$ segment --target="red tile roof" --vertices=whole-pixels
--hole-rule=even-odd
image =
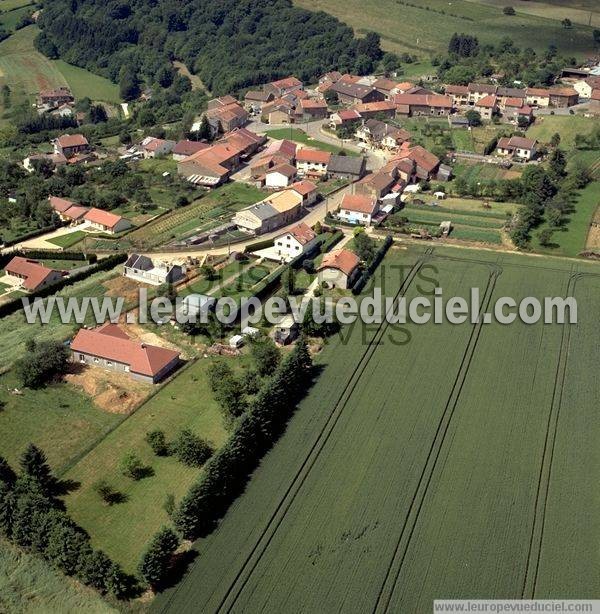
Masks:
[[[294,76],[289,77],[280,79],[272,82],[271,85],[281,89],[285,89],[293,87],[297,87],[302,86],[302,82]]]
[[[327,109],[327,102],[321,99],[315,100],[317,99],[300,99],[300,106],[304,109]]]
[[[50,206],[57,212],[62,213],[71,207],[78,204],[72,201],[58,197],[50,196],[48,199]]]
[[[80,329],[71,343],[71,350],[127,365],[132,373],[153,377],[179,357],[179,352],[155,346],[133,341],[115,324],[108,323],[94,330]]]
[[[84,146],[89,144],[87,140],[83,135],[79,134],[70,135],[66,134],[61,136],[57,139],[58,144],[62,147],[67,147]]]
[[[73,220],[78,220],[85,216],[85,214],[89,211],[88,207],[77,205],[73,205],[75,206],[70,207],[65,211],[61,214]]]
[[[414,161],[418,167],[425,169],[427,172],[431,172],[438,166],[440,162],[439,158],[421,146],[415,146],[405,151],[401,151],[395,159],[399,159],[408,158]]]
[[[486,108],[494,108],[497,104],[497,99],[496,95],[487,95],[479,100],[479,101],[475,103],[475,106]]]
[[[62,271],[46,267],[39,263],[38,261],[18,256],[15,256],[8,264],[5,268],[6,273],[24,277],[23,287],[28,290],[35,290],[40,284],[44,282],[49,275],[53,273],[58,272],[63,275],[67,275],[67,271]]]
[[[313,240],[316,236],[315,232],[304,222],[300,222],[295,226],[289,229],[287,233],[292,235],[302,246],[308,243]]]
[[[438,107],[451,108],[453,105],[451,97],[447,96],[432,94],[397,94],[393,97],[393,101],[396,106],[404,105],[413,106],[423,106]]]
[[[377,102],[364,103],[355,105],[354,109],[359,113],[370,112],[383,112],[388,111],[395,110],[396,106],[394,102],[386,101],[375,101]]]
[[[376,199],[367,196],[355,194],[345,194],[340,204],[340,208],[363,213],[373,214],[376,208],[377,203]]]
[[[294,183],[289,187],[299,193],[300,195],[305,196],[317,190],[317,186],[309,180],[303,180],[298,182]]]
[[[463,95],[467,95],[469,92],[469,87],[461,85],[445,85],[445,94]]]
[[[326,268],[333,268],[341,271],[349,277],[359,263],[359,259],[357,255],[350,251],[345,249],[338,249],[325,254],[321,263],[318,269],[320,271]]]
[[[287,163],[282,163],[275,166],[266,171],[266,174],[275,173],[279,173],[283,175],[289,179],[290,178],[295,176],[297,171],[296,167],[293,166]]]
[[[596,100],[600,101],[600,89],[595,89],[592,91],[591,98],[591,99],[596,101]]]
[[[96,208],[92,208],[85,214],[84,219],[91,222],[99,224],[108,228],[114,228],[123,218],[122,216],[114,214],[113,213]]]
[[[322,164],[328,164],[330,160],[331,155],[330,153],[319,150],[303,148],[296,152],[296,160],[299,162],[310,162]]]
[[[337,115],[342,121],[347,120],[355,120],[360,119],[361,116],[359,112],[354,109],[349,109],[347,110],[341,110],[337,112]]]
[[[193,154],[199,151],[201,151],[210,147],[209,144],[197,141],[182,140],[177,143],[172,152],[173,154],[177,155],[181,155],[188,156]]]

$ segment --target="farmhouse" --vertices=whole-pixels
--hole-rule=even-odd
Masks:
[[[550,104],[550,98],[548,89],[538,88],[528,88],[525,90],[526,94],[526,104],[537,107],[548,107]]]
[[[469,83],[467,87],[469,94],[469,103],[473,105],[483,98],[490,95],[496,95],[498,87],[496,85],[486,84],[473,83]]]
[[[581,98],[586,99],[590,99],[594,90],[600,88],[600,77],[596,76],[591,76],[586,79],[578,81],[573,84],[573,88],[578,94]]]
[[[453,106],[457,108],[469,105],[468,104],[470,99],[468,86],[460,85],[446,85],[445,88],[445,94],[450,97],[451,97]]]
[[[289,189],[297,193],[302,199],[302,206],[309,206],[313,204],[316,200],[318,195],[317,186],[310,181],[306,180],[302,180],[292,184]]]
[[[418,94],[407,93],[403,94],[396,94],[392,99],[397,109],[405,107],[408,109],[408,114],[416,116],[431,115],[440,116],[447,115],[452,111],[453,103],[451,97],[437,94]]]
[[[475,109],[479,112],[482,119],[485,120],[491,120],[493,116],[497,113],[498,109],[498,100],[496,95],[492,94],[479,99],[474,105]]]
[[[385,95],[374,88],[370,86],[353,83],[346,83],[341,80],[332,85],[329,89],[337,94],[339,101],[343,104],[358,104],[385,100]]]
[[[302,177],[306,176],[311,177],[320,177],[327,174],[327,168],[330,161],[331,155],[330,153],[315,149],[301,148],[296,153],[296,165],[298,170],[298,174]]]
[[[404,142],[408,141],[411,135],[407,131],[385,123],[376,119],[369,119],[357,128],[355,135],[358,140],[373,146],[394,150]]]
[[[302,82],[294,76],[283,78],[267,84],[263,88],[265,92],[272,93],[277,97],[280,97],[286,94],[294,92],[298,90],[302,90],[303,86]]]
[[[299,217],[303,202],[303,196],[294,190],[290,189],[275,193],[259,202],[237,212],[231,221],[241,230],[258,235],[275,230],[283,225],[288,224]]]
[[[123,275],[131,279],[157,286],[168,283],[175,283],[185,278],[185,267],[181,265],[160,261],[154,262],[150,257],[134,253],[129,256],[124,265]]]
[[[394,169],[383,169],[368,175],[355,184],[356,194],[360,194],[375,199],[379,199],[389,193],[398,181],[398,172]]]
[[[248,112],[230,95],[209,101],[209,106],[205,114],[211,127],[213,134],[226,133],[238,128],[243,127],[248,121]]]
[[[169,154],[174,148],[177,142],[170,140],[166,140],[149,136],[143,139],[140,145],[144,156],[144,158],[153,158]]]
[[[501,156],[514,158],[526,161],[532,160],[536,154],[537,141],[523,137],[513,136],[509,138],[507,137],[500,138],[497,144],[497,155]]]
[[[414,179],[423,180],[429,180],[435,178],[441,163],[438,157],[421,146],[415,146],[408,149],[400,151],[394,160],[401,160],[405,159],[412,160],[415,166]]]
[[[51,269],[41,264],[36,260],[15,256],[11,260],[4,269],[8,280],[14,281],[14,285],[27,292],[35,292],[58,281],[68,274],[66,271]]]
[[[320,283],[324,283],[329,286],[345,289],[351,288],[355,281],[359,273],[359,259],[357,255],[350,251],[345,249],[338,249],[325,254],[321,263],[318,268],[318,278]]]
[[[134,379],[150,383],[157,383],[175,369],[179,363],[179,352],[148,344],[135,342],[116,324],[109,322],[95,329],[80,329],[71,343],[72,360],[77,363],[96,366],[115,371],[129,373]]]
[[[122,216],[96,208],[92,208],[87,211],[83,217],[84,221],[88,222],[90,228],[111,234],[121,232],[131,227],[131,222]]]
[[[578,104],[579,94],[574,88],[552,88],[548,90],[549,98],[549,106],[559,108],[566,108]]]
[[[376,117],[386,117],[393,118],[396,114],[396,106],[394,102],[388,101],[378,101],[355,105],[354,109],[359,113],[362,118],[366,119]]]
[[[260,113],[265,105],[273,101],[275,97],[273,93],[259,90],[252,90],[245,93],[244,103],[244,107],[251,113],[257,114]]]
[[[351,124],[360,121],[361,117],[360,113],[354,109],[348,109],[346,110],[341,110],[337,112],[332,114],[330,118],[330,123],[332,127],[343,126]]]
[[[172,156],[174,160],[179,161],[185,159],[185,158],[210,147],[210,145],[204,142],[187,140],[179,140],[174,147],[172,151]]]
[[[345,194],[340,205],[340,209],[337,215],[339,219],[349,223],[370,226],[373,218],[379,209],[378,202],[376,198],[358,194]]]
[[[296,257],[300,254],[308,253],[317,244],[317,235],[307,224],[300,222],[281,235],[275,237],[274,242],[275,253],[282,258],[286,262]]]
[[[69,135],[68,133],[57,138],[52,141],[55,153],[63,155],[67,160],[74,157],[79,154],[86,153],[91,149],[86,138],[80,134]]]
[[[80,205],[74,202],[61,198],[53,196],[49,196],[48,200],[51,207],[59,216],[62,222],[77,223],[84,221],[84,216],[89,210],[89,208]]]
[[[58,88],[45,90],[40,91],[37,97],[37,106],[47,106],[51,108],[55,108],[65,104],[69,104],[74,102],[74,97],[68,87],[59,87]]]
[[[301,117],[302,121],[308,121],[316,119],[322,119],[327,117],[328,109],[326,101],[321,99],[307,99],[309,98],[300,100],[299,107],[301,111]]]
[[[262,152],[250,162],[250,173],[252,178],[258,178],[263,177],[268,170],[283,163],[293,164],[295,160],[296,144],[291,141],[285,140],[280,140],[276,141],[272,141],[263,152]]]
[[[331,155],[327,170],[329,176],[336,178],[355,181],[360,179],[365,175],[366,162],[365,158],[357,156],[349,156]]]

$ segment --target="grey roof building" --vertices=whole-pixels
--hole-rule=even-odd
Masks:
[[[346,179],[359,179],[363,177],[365,173],[366,163],[365,158],[360,156],[349,156],[331,155],[327,168],[328,174],[334,177]]]

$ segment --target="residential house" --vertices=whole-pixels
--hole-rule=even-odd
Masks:
[[[404,109],[408,109],[408,115],[417,116],[429,115],[440,116],[447,115],[452,111],[453,105],[452,97],[436,94],[420,94],[406,93],[404,94],[396,94],[392,99],[397,109],[396,114],[401,109],[401,114],[405,114]]]
[[[169,374],[179,365],[180,359],[179,352],[156,346],[131,340],[127,334],[116,324],[108,322],[94,329],[87,329],[83,328],[78,331],[71,343],[72,361],[79,364],[102,367],[113,371],[130,374],[133,379],[149,383],[157,383]]]
[[[468,86],[462,85],[445,85],[445,94],[450,97],[451,97],[453,106],[456,108],[464,107],[469,105],[470,95]]]
[[[369,119],[357,128],[355,135],[358,140],[371,146],[393,150],[397,149],[402,143],[408,141],[411,135],[405,130],[396,127],[376,119]]]
[[[541,88],[528,88],[525,90],[526,94],[526,103],[531,106],[538,107],[546,107],[550,106],[550,99],[549,90]]]
[[[382,93],[388,99],[394,94],[398,92],[396,91],[398,83],[391,79],[382,77],[374,81],[372,85],[375,89]]]
[[[82,134],[76,134],[72,135],[66,134],[60,136],[52,141],[54,148],[54,152],[62,155],[68,160],[80,154],[84,154],[90,151],[90,147],[88,141]]]
[[[366,226],[370,226],[374,217],[379,210],[378,199],[369,196],[358,194],[345,194],[342,199],[337,217],[341,220],[353,224],[358,224]]]
[[[421,146],[415,146],[399,152],[395,159],[397,160],[408,159],[413,161],[415,165],[414,180],[429,180],[435,178],[440,165],[440,159],[432,153]]]
[[[273,93],[277,98],[287,94],[303,89],[303,85],[301,81],[295,77],[291,76],[286,78],[280,79],[267,84],[263,87],[264,91]]]
[[[294,164],[297,145],[291,141],[283,139],[271,142],[261,153],[250,162],[250,174],[252,178],[264,180],[265,173],[270,169],[280,164],[285,163]]]
[[[316,233],[304,222],[300,222],[285,232],[274,239],[274,248],[277,255],[286,262],[302,254],[310,253],[318,241]]]
[[[337,249],[325,254],[318,268],[318,278],[320,283],[324,283],[328,286],[336,288],[347,289],[353,286],[359,274],[359,267],[360,261],[357,255],[350,251],[345,249]]]
[[[90,209],[72,201],[58,197],[50,196],[48,200],[51,207],[58,215],[60,217],[61,221],[75,224],[83,222],[85,215]]]
[[[525,103],[525,99],[519,98],[504,98],[501,103],[500,109],[505,120],[511,121],[518,124],[521,118],[525,118],[529,124],[533,120],[533,108]]]
[[[354,185],[356,194],[364,195],[377,200],[389,193],[398,182],[399,179],[398,172],[394,168],[382,169],[367,175]]]
[[[129,278],[156,286],[164,284],[172,284],[185,279],[186,268],[182,265],[160,261],[153,261],[150,257],[134,253],[129,256],[124,265],[123,275]]]
[[[496,152],[500,156],[514,158],[519,160],[528,161],[535,158],[537,145],[537,141],[535,140],[517,136],[513,136],[509,138],[505,137],[498,140]]]
[[[276,124],[288,124],[293,123],[296,119],[296,108],[297,100],[293,95],[289,95],[286,97],[279,98],[263,106],[261,113],[261,120],[263,123]]]
[[[154,158],[167,155],[172,152],[177,143],[172,140],[167,140],[148,136],[142,140],[140,145],[144,156],[144,158]]]
[[[591,99],[592,93],[595,89],[600,89],[600,77],[594,76],[589,77],[578,81],[573,84],[573,88],[578,94],[582,99]]]
[[[132,226],[131,222],[127,219],[119,215],[103,210],[96,208],[92,208],[87,211],[83,217],[83,221],[88,222],[88,227],[111,234],[115,234],[124,231]]]
[[[360,113],[354,109],[349,109],[345,110],[341,110],[332,114],[330,118],[330,125],[335,128],[339,126],[346,126],[360,121],[361,117]]]
[[[366,167],[366,159],[361,156],[345,156],[335,155],[331,154],[327,168],[327,172],[330,177],[354,181],[361,179],[364,176]]]
[[[244,106],[246,110],[253,114],[260,114],[265,105],[273,101],[275,97],[273,93],[260,90],[253,90],[246,92],[244,99]]]
[[[187,140],[181,140],[177,142],[172,151],[172,156],[174,160],[179,161],[184,159],[198,152],[206,149],[210,147],[210,145],[204,142]]]
[[[230,96],[212,100],[213,106],[208,108],[205,114],[212,131],[213,135],[230,132],[237,128],[243,127],[248,121],[248,111]],[[231,99],[234,102],[227,102]]]
[[[348,84],[340,80],[332,85],[329,89],[337,94],[338,99],[340,103],[352,105],[360,104],[385,100],[385,95],[374,88],[370,86],[353,83]]]
[[[272,189],[280,189],[289,186],[293,181],[296,175],[297,171],[296,167],[288,163],[284,162],[273,167],[266,171],[265,176],[265,187]]]
[[[275,342],[281,345],[286,345],[292,342],[298,337],[300,329],[299,325],[295,320],[293,314],[289,314],[282,317],[282,318],[274,327],[272,335]]]
[[[496,94],[491,94],[479,99],[474,105],[475,110],[480,113],[481,119],[484,120],[490,121],[494,115],[498,113],[498,100]]]
[[[238,104],[237,99],[230,95],[226,95],[213,99],[209,100],[207,104],[207,109],[209,110],[220,109],[228,106],[232,104]]]
[[[301,121],[308,121],[327,118],[328,108],[326,101],[322,99],[314,99],[306,98],[299,101],[299,108],[301,112]]]
[[[300,215],[303,203],[303,196],[293,189],[288,189],[273,194],[259,202],[237,212],[231,220],[236,224],[240,230],[253,233],[257,235],[272,231],[297,219]]]
[[[484,98],[490,95],[495,95],[497,92],[498,86],[490,84],[470,83],[467,87],[469,94],[469,104],[473,105],[483,98]]]
[[[14,282],[13,285],[26,292],[35,292],[58,281],[68,274],[66,271],[49,268],[41,264],[39,261],[18,256],[14,256],[6,266],[4,270],[7,278]]]
[[[302,207],[310,206],[316,202],[318,195],[318,190],[316,185],[310,181],[306,180],[302,180],[294,183],[288,188],[296,193],[302,198]]]
[[[304,177],[321,177],[327,175],[327,169],[331,156],[329,152],[314,149],[302,148],[296,151],[296,164],[299,176]]]
[[[45,90],[40,91],[37,97],[37,107],[46,106],[49,108],[56,108],[64,104],[72,104],[74,101],[74,97],[68,87],[59,87],[58,88]]]
[[[369,103],[357,104],[354,108],[361,116],[364,119],[379,117],[386,117],[393,118],[396,114],[396,104],[391,101],[378,101]]]

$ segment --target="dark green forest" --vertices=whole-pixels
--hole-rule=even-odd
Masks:
[[[36,42],[38,49],[51,58],[57,57],[105,76],[120,84],[125,99],[134,99],[143,85],[170,87],[175,77],[171,60],[181,60],[197,75],[214,94],[223,94],[292,74],[307,82],[326,71],[334,69],[367,74],[382,56],[378,35],[372,34],[363,39],[356,39],[352,29],[324,12],[312,12],[294,7],[290,0],[131,0],[126,2],[117,0],[54,0],[46,3],[39,24],[42,30]]]

